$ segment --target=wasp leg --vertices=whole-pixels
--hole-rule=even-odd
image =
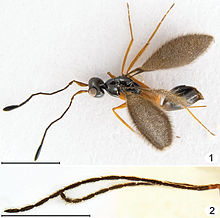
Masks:
[[[126,107],[126,103],[123,103],[123,104],[116,107],[112,109],[113,111],[113,112],[120,121],[132,131],[135,132],[123,119],[119,116],[115,110],[120,109],[122,109]]]
[[[111,76],[109,77],[113,79],[117,76],[115,76],[109,72],[107,72],[107,75]]]
[[[127,75],[128,73],[133,66],[136,62],[138,59],[142,54],[150,43],[150,42],[156,33],[160,26],[163,21],[167,15],[174,5],[175,4],[173,4],[166,13],[161,20],[152,34],[149,39],[143,47],[135,57],[130,64],[126,72]]]
[[[204,128],[212,135],[215,136],[215,134],[210,131],[197,117],[186,107],[185,108],[196,121]]]
[[[205,105],[201,106],[190,106],[187,108],[195,108],[208,107]]]
[[[121,72],[122,75],[124,75],[123,70],[124,72],[125,62],[126,64],[127,57],[131,47],[134,40],[133,37],[133,33],[131,23],[130,13],[129,9],[129,5],[127,2],[128,15],[129,25],[131,37],[131,39],[126,51],[123,61]]]
[[[212,135],[215,136],[215,134],[210,131],[196,116],[192,113],[187,105],[187,102],[185,98],[183,97],[178,96],[169,91],[163,90],[150,90],[148,91],[152,91],[157,95],[155,99],[154,100],[155,103],[159,106],[166,110],[175,110],[175,106],[179,107],[179,109],[181,109],[185,108],[196,121]],[[165,96],[168,100],[168,102],[172,102],[174,104],[166,108],[164,107],[165,106],[160,104],[161,101],[160,100],[162,96]]]

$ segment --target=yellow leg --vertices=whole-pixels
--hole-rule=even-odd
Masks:
[[[187,108],[197,108],[206,107],[206,105],[202,105],[204,106],[190,106]]]
[[[174,5],[175,4],[173,4],[166,13],[163,17],[160,22],[157,26],[153,33],[150,37],[146,44],[144,46],[139,52],[134,59],[133,59],[126,72],[126,74],[128,73],[135,63],[145,50],[156,33],[160,26],[163,21],[171,9]]]
[[[208,132],[214,136],[216,135],[210,131],[197,117],[186,107],[185,108],[193,117],[197,122],[205,128]]]
[[[116,77],[117,76],[115,76],[109,72],[107,72],[107,76],[108,74],[112,79]]]
[[[133,40],[133,35],[131,23],[130,14],[129,8],[129,4],[127,2],[128,15],[129,25],[131,37],[131,39],[125,54],[123,61],[121,72],[122,75],[124,75],[123,71],[124,71],[125,64],[127,59],[128,54],[132,45],[134,38]]]
[[[135,132],[121,117],[117,114],[115,110],[120,109],[122,109],[126,107],[126,103],[123,103],[123,104],[116,107],[112,109],[113,111],[113,112],[120,121],[132,131]]]

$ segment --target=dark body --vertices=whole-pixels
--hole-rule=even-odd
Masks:
[[[121,93],[126,93],[130,92],[136,94],[140,94],[141,90],[140,87],[141,89],[140,85],[135,82],[130,78],[126,76],[120,76],[108,80],[104,83],[100,78],[94,77],[89,80],[89,90],[94,89],[95,89],[96,93],[94,96],[95,97],[102,97],[104,94],[104,90],[107,91],[108,94],[114,97],[119,97]]]
[[[109,95],[110,95],[114,97],[120,97],[121,95],[125,95],[130,93],[140,95],[143,90],[146,91],[146,89],[144,88],[132,79],[127,76],[120,76],[118,77],[112,78],[108,80],[105,82],[101,79],[97,77],[94,77],[89,80],[89,90],[88,92],[94,97],[101,98],[104,94],[106,90]],[[170,90],[171,93],[182,98],[186,101],[187,105],[189,106],[193,104],[199,100],[203,99],[203,97],[201,93],[195,88],[190,86],[180,85],[179,85]],[[164,109],[169,111],[172,110],[176,110],[183,109],[183,107],[176,102],[176,103],[165,97],[161,105]]]

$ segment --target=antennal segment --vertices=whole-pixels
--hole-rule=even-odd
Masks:
[[[75,80],[72,80],[70,83],[63,88],[59,90],[49,93],[40,92],[33,94],[27,99],[25,101],[18,105],[14,105],[8,106],[4,108],[3,107],[3,111],[10,111],[19,107],[20,107],[25,104],[29,101],[30,101],[32,97],[39,95],[53,95],[63,91],[68,88],[68,87],[74,83],[76,83],[78,85],[84,87],[89,85]]]
[[[111,191],[124,188],[126,187],[145,186],[160,186],[169,187],[173,188],[186,190],[203,191],[215,189],[219,189],[220,191],[220,184],[195,185],[191,184],[183,183],[179,183],[167,181],[163,181],[152,179],[130,176],[108,175],[110,176],[95,177],[76,182],[65,187],[61,189],[33,204],[28,205],[20,208],[13,208],[7,209],[3,212],[12,213],[14,213],[27,211],[40,206],[41,205],[54,198],[59,196],[64,200],[69,203],[74,203],[74,204],[91,199],[92,198],[105,193]],[[65,195],[64,192],[73,189],[75,189],[80,186],[87,185],[93,183],[93,184],[102,181],[114,181],[121,182],[121,180],[125,180],[126,181],[122,183],[118,183],[114,185],[108,185],[103,187],[105,188],[100,188],[100,189],[87,195],[83,196],[80,198],[71,198]]]
[[[61,116],[49,124],[44,133],[40,144],[35,155],[35,156],[34,160],[36,161],[38,159],[42,146],[48,130],[53,124],[63,118],[66,113],[69,109],[71,107],[72,103],[73,100],[76,95],[88,92],[87,90],[81,90],[77,92],[72,96],[72,97],[68,106]]]

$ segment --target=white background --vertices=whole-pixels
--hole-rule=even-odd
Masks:
[[[213,137],[206,131],[185,111],[169,112],[174,129],[174,142],[169,148],[162,152],[156,150],[141,138],[126,128],[112,113],[111,109],[123,102],[119,99],[113,98],[107,95],[101,99],[95,99],[85,94],[76,98],[71,109],[63,119],[49,130],[39,160],[44,161],[60,161],[67,164],[143,164],[152,165],[183,164],[187,165],[194,164],[209,164],[205,159],[210,152],[219,156],[219,144],[220,140],[219,123],[220,118],[219,107],[219,69],[220,65],[219,42],[220,38],[219,27],[219,21],[220,1],[188,0],[183,1],[177,0],[175,6],[168,15],[143,57],[138,61],[137,66],[141,65],[154,51],[167,41],[177,36],[189,33],[206,33],[214,36],[215,41],[205,54],[192,64],[181,68],[143,74],[144,81],[151,87],[169,89],[182,84],[194,86],[203,93],[205,100],[199,105],[208,105],[206,109],[194,109],[193,111],[217,136]],[[97,76],[105,80],[109,79],[105,72],[111,71],[114,75],[119,75],[124,54],[130,40],[130,36],[127,15],[126,1],[94,1],[53,1],[37,0],[33,1],[23,0],[19,1],[1,0],[0,8],[0,108],[22,102],[31,94],[41,91],[48,92],[62,88],[73,79],[86,82],[93,76]],[[69,90],[52,97],[38,96],[21,108],[10,112],[0,112],[0,161],[32,161],[44,131],[48,124],[62,114],[68,104],[71,97],[79,88],[74,84]],[[149,37],[166,11],[172,4],[173,0],[140,0],[129,1],[134,37],[134,43],[128,59],[129,63]],[[119,113],[130,123],[126,110]]]
[[[32,215],[53,214],[91,214],[91,218],[146,218],[150,217],[165,218],[175,217],[182,218],[207,218],[206,209],[211,206],[216,208],[215,213],[218,209],[218,214],[211,216],[215,218],[219,217],[220,207],[220,199],[218,190],[199,191],[193,191],[154,186],[147,187],[131,187],[113,191],[96,197],[82,203],[73,205],[64,202],[58,197],[35,209],[20,214]],[[45,197],[66,186],[78,181],[93,177],[108,175],[127,175],[186,183],[206,185],[208,184],[219,183],[220,177],[220,168],[204,168],[158,167],[142,167],[114,167],[55,167],[17,167],[9,166],[2,169],[0,167],[1,175],[1,187],[0,206],[1,214],[7,214],[2,212],[7,208],[22,207],[26,205],[34,203]],[[64,194],[73,198],[79,197],[101,188],[115,184],[115,182],[104,182],[100,183],[83,186],[76,191],[69,191]]]

